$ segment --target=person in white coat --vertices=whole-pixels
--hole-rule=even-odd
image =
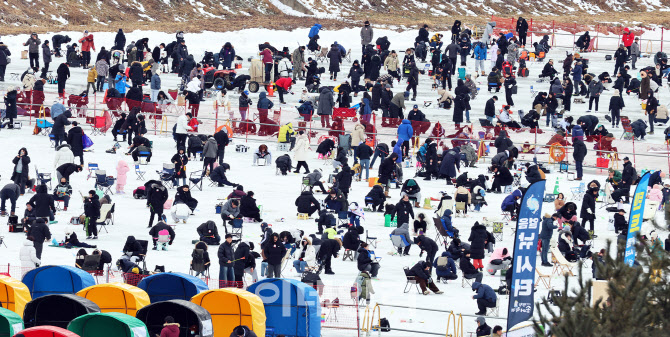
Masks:
[[[23,245],[20,250],[20,258],[22,270],[22,277],[27,273],[32,270],[39,266],[41,262],[39,258],[37,257],[35,248],[32,241],[32,237],[28,237],[23,243]]]
[[[192,116],[191,112],[186,114],[179,116],[176,123],[175,134],[177,142],[177,148],[186,148],[186,144],[187,136],[188,131],[192,131],[192,128],[188,124]]]
[[[234,112],[231,107],[231,104],[228,98],[226,89],[222,89],[221,91],[217,92],[216,100],[218,108],[223,110],[223,114],[227,112],[228,114],[234,129],[235,125],[233,122],[232,122],[234,118]]]
[[[307,153],[309,150],[309,142],[306,136],[302,130],[298,132],[298,136],[296,139],[294,158],[297,163],[296,169],[293,173],[299,173],[300,168],[303,167],[305,168],[305,174],[310,173],[308,165],[306,162],[307,158]]]
[[[315,249],[310,240],[306,237],[304,237],[301,243],[301,250],[298,256],[298,259],[293,261],[293,265],[297,273],[302,274],[306,269],[315,267],[316,257],[316,253]]]
[[[57,147],[55,156],[54,161],[54,168],[57,168],[64,164],[69,163],[74,163],[74,157],[73,153],[69,144],[62,144]]]

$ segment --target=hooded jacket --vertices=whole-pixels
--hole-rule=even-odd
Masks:
[[[69,163],[74,163],[74,156],[68,144],[61,144],[63,145],[59,145],[56,149],[57,150],[54,159],[54,167],[57,168],[64,164]]]
[[[47,186],[42,184],[36,187],[36,193],[28,202],[33,208],[34,213],[36,217],[43,217],[47,218],[51,216],[51,212],[56,212],[53,196],[48,193]]]
[[[413,137],[414,131],[412,127],[411,123],[412,122],[407,119],[403,119],[400,126],[399,125],[397,130],[398,138],[403,140],[408,141]]]
[[[485,226],[475,222],[471,229],[471,233],[468,240],[471,242],[471,259],[483,259],[485,256],[485,250],[486,242],[488,238],[488,234]]]
[[[472,286],[472,290],[477,292],[478,293],[472,297],[475,299],[484,299],[489,301],[496,302],[497,298],[495,293],[493,289],[489,286],[485,284],[479,283],[481,282],[473,282]]]
[[[413,242],[412,241],[409,230],[409,223],[403,223],[401,226],[395,229],[391,232],[391,235],[399,235],[404,237],[407,242],[411,244]]]
[[[321,89],[319,97],[319,101],[317,109],[317,115],[332,115],[334,104],[334,100],[332,91],[329,88],[325,87]]]

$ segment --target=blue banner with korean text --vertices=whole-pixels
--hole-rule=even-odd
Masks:
[[[516,233],[513,256],[513,270],[507,272],[512,272],[512,286],[510,294],[507,323],[507,328],[510,329],[519,323],[530,320],[533,316],[534,306],[534,293],[535,271],[538,241],[541,223],[542,206],[546,180],[541,180],[530,185],[522,198],[516,228]]]
[[[635,242],[636,244],[636,237],[640,230],[643,220],[647,190],[650,176],[650,172],[647,172],[641,177],[634,194],[633,201],[630,212],[629,225],[626,243],[624,262],[630,266],[634,265],[636,253]]]

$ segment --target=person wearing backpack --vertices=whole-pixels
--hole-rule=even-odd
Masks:
[[[158,250],[158,243],[161,243],[162,250],[167,250],[167,248],[164,241],[166,236],[168,236],[169,241],[166,243],[171,246],[175,237],[175,233],[173,229],[163,221],[159,221],[156,225],[153,226],[149,232],[152,238],[153,242],[153,250]]]
[[[211,265],[211,261],[207,250],[208,248],[207,244],[201,241],[196,243],[191,255],[192,258],[190,268],[196,273],[195,276],[204,275]]]

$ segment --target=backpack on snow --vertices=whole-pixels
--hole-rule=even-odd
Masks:
[[[381,318],[380,321],[380,330],[383,332],[387,332],[391,331],[390,324],[387,318]]]

